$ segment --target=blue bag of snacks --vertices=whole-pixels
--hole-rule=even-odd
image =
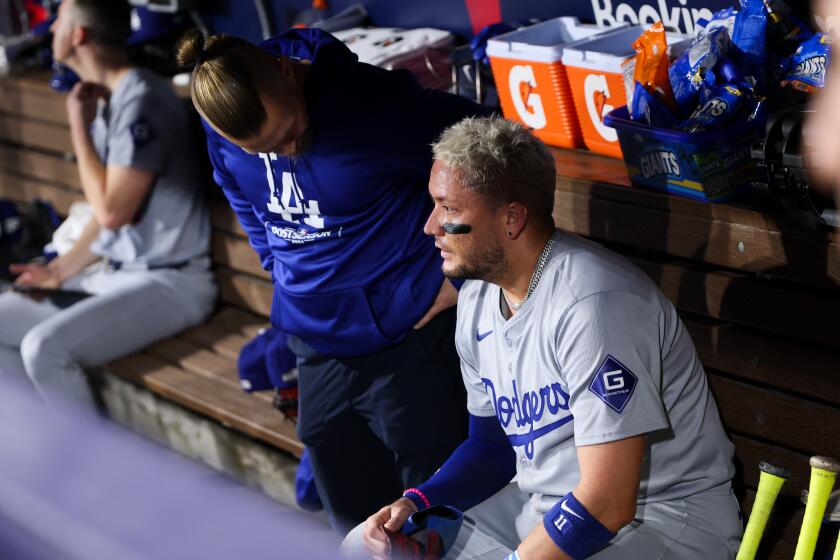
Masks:
[[[754,83],[763,83],[765,74],[763,70],[766,60],[767,17],[764,0],[742,0],[742,10],[737,13],[731,33],[731,41],[738,61],[750,81]]]
[[[729,35],[730,41],[729,50],[726,54],[740,67],[746,78],[753,84],[764,81],[763,68],[766,62],[766,41],[768,20],[764,0],[741,0],[741,11],[730,7],[716,12],[710,21],[698,21],[703,28],[699,36],[707,35],[719,29],[725,29]],[[715,83],[713,79],[708,79],[707,86]]]
[[[681,115],[690,114],[697,104],[699,93],[706,85],[713,85],[714,74],[710,71],[717,65],[718,60],[728,54],[730,47],[730,40],[729,33],[726,27],[717,27],[708,33],[702,34],[695,38],[691,45],[671,66],[669,70],[669,78],[679,111]]]
[[[817,33],[803,42],[796,51],[793,56],[783,62],[784,76],[780,85],[794,88],[801,91],[813,92],[823,87],[825,83],[826,71],[830,63],[831,47],[831,41],[830,36],[824,33]]]
[[[725,84],[707,88],[702,92],[700,105],[689,118],[681,124],[680,129],[689,132],[694,132],[705,130],[719,129],[739,117],[748,99],[754,96],[750,90],[735,84]],[[742,121],[747,119],[738,119]]]
[[[673,127],[679,122],[676,116],[663,101],[661,97],[638,82],[637,81],[631,105],[629,108],[632,120],[641,121],[653,126],[667,128]]]
[[[730,7],[714,13],[711,20],[699,19],[697,23],[703,29],[699,33],[700,35],[709,33],[715,29],[723,27],[727,29],[731,38],[735,23],[735,19],[738,13],[735,9]]]

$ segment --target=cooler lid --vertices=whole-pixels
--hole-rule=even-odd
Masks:
[[[556,62],[562,58],[564,45],[594,36],[606,29],[593,24],[582,24],[577,17],[558,17],[494,37],[488,41],[487,54],[492,57],[533,61],[540,62]]]
[[[635,54],[633,44],[636,40],[647,28],[639,25],[634,25],[610,31],[591,38],[581,40],[565,46],[563,57],[563,63],[568,66],[572,66],[608,72],[621,73],[621,63]],[[675,46],[681,48],[684,43],[690,39],[689,35],[673,32],[666,32],[667,42],[672,53]]]

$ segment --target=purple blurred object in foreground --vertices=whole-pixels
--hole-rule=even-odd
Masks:
[[[263,495],[108,422],[43,405],[8,386],[8,379],[0,379],[0,557],[18,560],[120,560],[200,558],[204,560],[243,558],[253,560],[273,558],[337,558],[338,538],[323,522],[278,504]]]

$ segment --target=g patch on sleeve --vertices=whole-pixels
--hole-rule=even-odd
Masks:
[[[142,117],[131,125],[130,125],[129,129],[134,145],[139,148],[142,147],[154,138],[154,132],[147,120]]]
[[[606,358],[596,371],[588,389],[597,396],[606,404],[620,414],[624,409],[629,401],[638,382],[637,376],[625,366],[608,354]]]

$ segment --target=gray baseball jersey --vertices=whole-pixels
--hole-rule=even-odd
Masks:
[[[188,116],[184,102],[175,95],[172,88],[164,79],[145,69],[133,68],[120,81],[112,93],[109,102],[100,106],[91,129],[93,143],[100,158],[106,165],[125,166],[150,170],[156,172],[156,180],[135,221],[116,230],[104,229],[91,247],[94,253],[122,262],[155,265],[179,263],[208,252],[210,231],[209,219],[204,199],[198,160],[192,152],[184,153],[193,147]]]
[[[522,490],[533,495],[540,514],[548,510],[580,481],[576,447],[597,444],[648,434],[638,503],[681,499],[729,482],[734,473],[732,446],[725,434],[705,374],[686,329],[673,306],[647,276],[622,257],[598,245],[570,234],[558,232],[540,282],[531,296],[509,321],[500,314],[500,287],[485,282],[467,281],[459,294],[457,340],[470,413],[479,416],[497,416],[516,452],[518,481]]]

